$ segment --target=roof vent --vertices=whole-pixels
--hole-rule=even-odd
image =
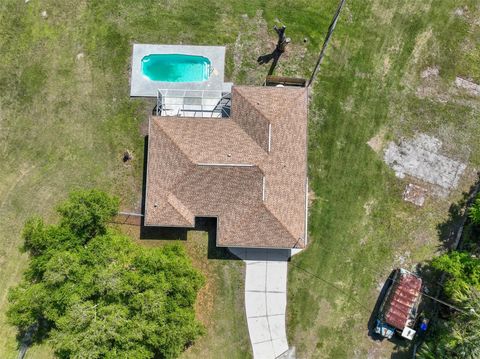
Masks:
[[[232,156],[230,152],[229,154],[228,152],[227,157],[231,157]]]

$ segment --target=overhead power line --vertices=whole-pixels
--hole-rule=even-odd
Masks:
[[[325,39],[318,59],[309,81],[307,87],[310,87],[319,69],[325,53],[325,51],[335,28],[338,20],[338,18],[346,0],[340,0],[339,4],[330,25]]]
[[[351,294],[342,289],[337,286],[314,273],[294,263],[290,262],[290,263],[294,268],[299,269],[311,276],[320,280],[326,283],[335,289],[343,293],[343,294],[347,294],[350,298],[356,302],[356,304],[363,308],[368,310],[364,305]],[[425,291],[420,291],[419,294],[430,299],[448,307],[464,314],[473,314],[472,312],[468,313],[464,310],[454,305],[439,299],[424,292]],[[381,272],[367,268],[366,269],[373,274],[377,275],[384,275]],[[333,251],[327,249],[323,246],[321,246],[322,250],[333,254]],[[389,277],[387,281],[389,280],[395,283],[400,283],[399,281]]]

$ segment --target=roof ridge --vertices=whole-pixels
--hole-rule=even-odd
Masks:
[[[272,121],[270,121],[264,113],[258,109],[256,105],[254,104],[239,91],[239,89],[248,87],[250,86],[244,86],[242,87],[234,87],[232,91],[232,104],[233,102],[235,97],[234,95],[234,91],[241,96],[241,98],[245,100],[250,106],[252,109],[258,113],[260,117],[264,119],[269,125],[270,126],[272,125]],[[238,128],[242,131],[251,139],[253,143],[259,147],[263,153],[267,153],[268,155],[269,151],[268,148],[266,149],[259,145],[257,141],[241,126],[239,124],[236,120],[237,116],[234,112],[232,116],[233,121]]]
[[[167,195],[167,201],[188,223],[194,224],[194,217],[195,217],[188,207],[183,204],[173,192],[169,191]],[[190,215],[190,218],[186,217]],[[192,222],[192,218],[193,216],[193,220]]]

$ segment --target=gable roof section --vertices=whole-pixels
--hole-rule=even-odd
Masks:
[[[297,220],[306,216],[300,212],[305,212],[305,191],[307,154],[306,153],[307,127],[307,95],[305,89],[258,87],[253,88],[241,87],[234,91],[233,97],[245,99],[235,109],[238,113],[233,112],[235,121],[246,112],[242,106],[254,106],[264,121],[271,125],[270,151],[268,155],[268,159],[259,165],[266,174],[265,206],[288,230],[291,234],[300,240],[304,231],[304,222]]]
[[[180,117],[151,117],[149,128],[145,225],[193,227],[195,217],[218,217],[217,246],[228,246],[280,248],[305,247],[306,197],[306,162],[307,94],[306,89],[292,88],[254,87],[234,86],[232,93],[232,117],[228,119],[211,119]]]

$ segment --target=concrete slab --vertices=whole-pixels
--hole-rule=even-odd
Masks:
[[[267,316],[271,338],[272,340],[286,338],[285,316],[286,315],[278,315],[274,316]]]
[[[267,292],[266,295],[266,302],[268,303],[267,308],[267,315],[269,316],[274,315],[285,314],[286,306],[287,302],[285,293],[284,292],[276,293]]]
[[[276,292],[286,292],[287,276],[287,262],[282,262],[276,261],[272,262],[268,261],[267,264],[266,290]]]
[[[265,292],[246,292],[249,293],[245,297],[245,306],[248,317],[255,317],[264,316],[267,311],[266,298]]]
[[[267,317],[255,317],[251,318],[247,318],[247,322],[251,341],[254,344],[260,343],[271,340],[269,326],[268,322]]]
[[[254,357],[256,359],[267,359],[276,358],[275,350],[272,341],[266,341],[268,342],[258,343],[253,347],[253,351]]]
[[[256,262],[252,263],[247,263],[246,267],[247,267],[246,273],[245,286],[245,291],[265,291],[266,285],[266,269],[267,265],[266,262]]]
[[[439,186],[446,190],[450,190],[457,187],[461,175],[466,168],[465,164],[447,157],[439,153],[442,143],[436,138],[424,134],[420,134],[411,140],[403,140],[398,145],[393,142],[390,142],[384,154],[384,161],[393,168],[397,177],[402,178],[408,175],[429,183]]]
[[[246,252],[246,257],[242,259],[244,259],[248,261],[265,261],[267,260],[267,256],[268,250],[266,249],[261,249],[251,248],[253,249],[248,249]]]
[[[276,339],[272,340],[273,350],[274,348],[275,358],[276,358],[283,354],[289,350],[288,342],[287,342],[286,338],[282,338],[280,339]],[[292,357],[291,357],[292,359],[294,358]]]
[[[130,96],[135,97],[157,97],[157,89],[180,90],[218,90],[222,92],[224,88],[228,88],[228,85],[224,85],[225,46],[205,46],[183,45],[136,44],[133,47],[130,85],[131,83]],[[141,65],[141,60],[146,56],[151,54],[176,54],[195,55],[207,57],[211,61],[212,72],[208,80],[199,82],[171,82],[153,81],[142,74]]]
[[[287,262],[292,255],[292,250],[288,249],[279,249],[275,250],[268,250],[267,253],[267,260],[270,262],[274,261]]]

